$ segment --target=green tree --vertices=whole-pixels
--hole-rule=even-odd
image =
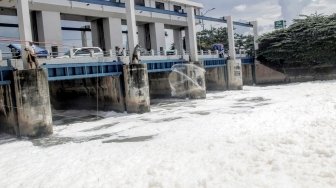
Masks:
[[[308,16],[304,15],[299,19],[295,19],[293,23],[289,28],[280,30],[265,34],[259,38],[259,42],[258,59],[264,63],[267,63],[271,65],[278,66],[289,65],[294,66],[311,65],[325,63],[336,63],[336,14],[329,16],[315,14]]]

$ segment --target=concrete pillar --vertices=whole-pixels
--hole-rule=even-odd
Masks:
[[[151,23],[150,26],[150,32],[151,48],[155,50],[156,52],[160,52],[165,50],[166,46],[165,41],[165,35],[164,24],[162,23]]]
[[[145,29],[145,25],[141,25],[137,26],[138,30],[138,38],[139,44],[142,48],[146,48],[147,44],[146,43],[146,36]]]
[[[189,38],[190,39],[189,35],[189,31],[187,27],[184,29],[185,33],[185,39],[184,37],[185,41],[185,50],[188,54],[190,51],[190,45],[188,44],[190,44],[189,40],[190,42]]]
[[[125,0],[126,10],[127,14],[126,15],[127,20],[128,36],[128,41],[130,56],[130,63],[132,60],[132,54],[134,53],[134,49],[137,44],[138,44],[137,31],[136,24],[135,11],[134,0]]]
[[[85,31],[81,31],[81,37],[82,43],[82,47],[87,47],[88,45],[87,36],[87,32]],[[91,29],[90,25],[87,25],[80,28],[87,29]]]
[[[95,21],[91,21],[91,27],[92,41],[92,45],[96,47],[101,47],[100,40],[99,29],[98,20],[93,20]]]
[[[228,88],[231,90],[237,90],[242,89],[243,84],[242,71],[241,61],[240,59],[236,59],[235,44],[234,37],[233,20],[231,16],[224,17],[227,21],[228,38],[229,46],[229,53],[230,59],[229,59],[227,64],[228,70]]]
[[[254,46],[255,50],[258,50],[259,46],[258,47],[258,42],[257,41],[259,36],[258,35],[258,22],[256,21],[252,21],[254,22],[251,22],[253,26],[254,40]]]
[[[197,40],[196,30],[195,15],[194,11],[194,7],[189,6],[188,8],[187,6],[187,14],[188,32],[188,36],[187,34],[189,40],[187,44],[186,42],[187,47],[189,45],[190,50],[189,52],[190,58],[192,62],[197,62],[198,60]]]
[[[86,31],[81,31],[81,37],[82,43],[82,47],[87,47],[88,46],[87,41]]]
[[[29,3],[28,5],[29,0],[17,0],[17,15],[18,19],[19,27],[20,40],[24,42],[21,43],[25,46],[29,45],[29,41],[32,41],[32,35],[31,22],[30,18]]]
[[[174,37],[174,41],[175,49],[180,53],[182,52],[183,48],[183,44],[182,33],[180,29],[174,29],[173,32]]]
[[[148,79],[147,64],[132,64],[128,65],[124,65],[123,70],[124,79],[125,87],[125,97],[126,109],[128,113],[145,113],[150,111],[150,103],[149,84]]]
[[[0,63],[3,59],[3,57],[1,49],[0,52]]]
[[[121,50],[123,47],[122,26],[121,19],[117,18],[107,18],[103,19],[104,36],[105,44],[105,49],[108,50],[112,49],[115,50],[118,46]]]
[[[62,44],[63,40],[62,38],[61,21],[60,12],[39,11],[36,14],[36,20],[37,26],[38,38],[39,42],[41,42],[39,45],[45,48],[50,52],[52,52],[52,46],[56,46],[56,50],[58,45],[58,44]]]
[[[234,33],[233,20],[231,16],[228,16],[224,18],[227,20],[227,27],[228,37],[229,49],[229,53],[230,59],[236,59],[235,44],[234,37]]]
[[[19,29],[19,33],[22,47],[20,48],[24,49],[27,45],[28,46],[30,41],[32,41],[32,30],[31,23],[29,6],[28,1],[30,0],[17,0],[17,14]],[[22,58],[23,62],[23,66],[26,68],[28,68],[28,64],[27,59],[23,58]],[[27,55],[25,50],[23,50],[21,56],[22,54],[22,57],[26,57]]]
[[[47,76],[44,70],[40,69],[30,70],[14,71],[14,81],[16,101],[17,110],[19,135],[22,136],[35,137],[52,134],[53,130],[52,125],[52,117],[50,101],[49,92],[49,87],[48,83]]]

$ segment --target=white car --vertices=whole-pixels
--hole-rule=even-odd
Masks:
[[[82,47],[80,48],[73,48],[73,56],[76,57],[89,57],[91,54],[92,51],[95,57],[103,57],[104,55],[104,54],[101,48],[97,47]],[[63,55],[63,56],[57,58],[69,58],[70,56],[70,50]]]

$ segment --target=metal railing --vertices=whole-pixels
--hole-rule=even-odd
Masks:
[[[147,67],[148,73],[168,72],[170,72],[171,71],[173,66],[177,64],[185,64],[188,62],[185,60],[155,60],[151,61],[142,61],[142,63],[147,64]]]
[[[118,62],[107,62],[101,63],[97,62],[99,63],[83,63],[61,64],[48,64],[42,65],[42,68],[46,69],[46,70],[48,74],[48,80],[50,81],[69,80],[78,79],[89,78],[100,77],[115,76],[119,76],[122,74],[123,70],[122,63]]]

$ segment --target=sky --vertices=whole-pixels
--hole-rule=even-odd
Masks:
[[[290,24],[292,19],[296,18],[301,14],[312,14],[316,13],[321,14],[328,15],[336,13],[336,0],[191,0],[200,3],[204,5],[203,13],[210,9],[215,8],[215,9],[207,13],[206,16],[215,17],[219,18],[220,17],[231,15],[234,20],[245,22],[257,20],[259,24],[259,33],[262,34],[274,30],[274,21],[284,19]],[[67,45],[77,46],[81,45],[81,36],[79,32],[76,33],[72,33],[68,31],[63,31],[64,43]],[[18,38],[18,31],[14,28],[0,28],[0,37],[13,38]],[[2,15],[0,18],[0,22],[5,23],[17,23],[17,18]],[[89,23],[77,23],[69,21],[62,21],[62,26],[79,26],[86,25]],[[252,29],[249,29],[241,27],[237,27],[235,32],[243,34],[252,34]],[[207,28],[214,27],[223,27],[227,25],[212,22],[205,22]],[[171,31],[167,31],[170,36],[166,38],[166,48],[169,49],[173,40]],[[6,51],[10,50],[6,47],[7,43],[0,43],[0,50]],[[89,44],[92,43],[90,33],[88,33]],[[197,28],[199,32],[202,28],[199,24]],[[126,45],[126,38],[124,42]]]
[[[234,17],[234,20],[241,21],[250,21],[257,20],[259,24],[259,29],[260,33],[264,33],[273,30],[274,26],[274,21],[284,19],[290,24],[292,19],[297,18],[301,14],[313,14],[315,13],[329,15],[336,12],[336,0],[191,0],[196,2],[203,3],[204,7],[203,12],[210,9],[215,8],[215,10],[209,12],[207,16],[215,17],[219,17],[226,16],[230,15]],[[207,23],[212,25],[216,23],[214,23]]]

